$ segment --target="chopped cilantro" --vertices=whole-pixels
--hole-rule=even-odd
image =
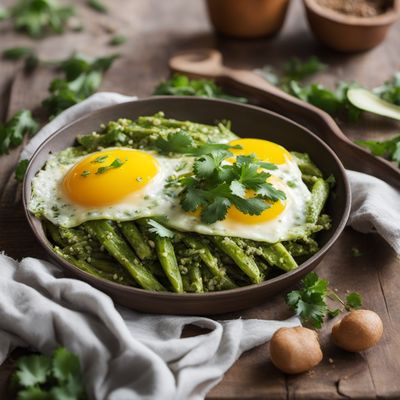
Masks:
[[[100,13],[107,13],[108,10],[107,9],[105,5],[99,0],[87,0],[87,3],[89,7],[96,11]]]
[[[90,171],[88,170],[84,170],[81,174],[81,176],[85,177],[89,175],[90,175]]]
[[[102,167],[99,167],[97,171],[96,170],[96,174],[102,174],[112,169],[120,168],[124,163],[123,161],[122,161],[118,158],[116,158],[110,165]]]
[[[24,178],[29,162],[30,161],[26,159],[22,159],[17,165],[15,172],[15,178],[18,182],[22,182]]]
[[[212,80],[204,79],[190,79],[184,75],[175,74],[169,79],[159,84],[156,88],[153,94],[156,95],[194,96],[212,98],[219,98],[244,103],[248,102],[247,98],[228,95]]]
[[[172,238],[174,235],[174,233],[170,230],[165,227],[154,220],[153,219],[149,219],[148,221],[148,225],[150,225],[149,231],[161,237],[165,237]]]
[[[10,120],[6,123],[4,125],[0,125],[0,155],[7,154],[9,150],[16,147],[22,143],[25,134],[29,134],[31,136],[35,134],[38,128],[38,124],[33,118],[31,112],[28,110],[23,109],[14,114]]]
[[[374,155],[384,157],[392,161],[396,162],[400,168],[400,134],[390,139],[378,141],[372,140],[356,140],[355,143],[361,146],[369,149]]]
[[[108,155],[102,155],[104,156],[99,156],[95,159],[92,161],[90,162],[93,163],[103,163],[108,157]]]
[[[116,46],[124,44],[127,40],[126,36],[122,35],[114,35],[116,36],[112,37],[109,43],[112,46]]]

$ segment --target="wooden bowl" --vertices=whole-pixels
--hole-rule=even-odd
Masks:
[[[315,268],[343,230],[348,219],[350,207],[350,191],[344,168],[332,150],[310,131],[286,118],[261,108],[226,101],[197,98],[160,96],[116,105],[96,111],[60,129],[44,142],[34,154],[29,164],[23,186],[23,202],[27,219],[38,241],[46,250],[50,258],[70,273],[107,293],[118,303],[137,310],[154,313],[210,315],[239,310],[264,302],[268,296],[278,293],[284,293],[285,289],[297,282],[305,274]],[[332,217],[332,228],[322,233],[319,238],[321,250],[294,270],[259,284],[224,291],[201,294],[178,294],[167,292],[154,292],[125,286],[89,275],[64,260],[53,252],[39,220],[29,212],[27,207],[31,192],[31,180],[47,161],[50,152],[58,152],[73,144],[77,135],[95,131],[103,123],[120,118],[136,118],[142,115],[150,115],[163,110],[168,117],[205,123],[213,123],[217,120],[227,119],[232,121],[234,131],[242,137],[260,137],[279,143],[288,149],[308,153],[327,177],[332,173],[336,179],[335,194],[331,196],[327,206],[327,211]]]
[[[216,31],[225,35],[240,38],[252,38],[272,36],[280,30],[283,24],[286,14],[289,0],[207,0],[207,6],[209,17]]]
[[[364,17],[348,16],[321,6],[314,0],[303,0],[305,6],[307,18],[311,29],[316,38],[329,47],[335,50],[348,53],[357,52],[368,50],[376,46],[383,41],[391,25],[398,19],[400,10],[400,0],[394,0],[393,7],[383,14],[373,17]]]

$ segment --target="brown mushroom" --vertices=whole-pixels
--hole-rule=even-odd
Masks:
[[[286,373],[291,374],[295,374],[305,372],[309,370],[321,362],[323,355],[320,346],[317,333],[315,331],[302,327],[294,327],[292,328],[281,328],[275,332],[269,344],[271,361],[277,368]]]
[[[336,345],[350,352],[358,352],[363,351],[377,344],[383,333],[383,326],[381,318],[374,312],[369,310],[355,310],[350,312],[334,325],[332,329],[332,337]]]

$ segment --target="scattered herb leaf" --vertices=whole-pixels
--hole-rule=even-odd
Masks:
[[[329,281],[320,278],[315,272],[310,272],[301,282],[301,288],[288,293],[286,297],[286,302],[291,309],[299,316],[303,324],[311,326],[318,329],[322,327],[324,320],[327,316],[331,317],[335,317],[342,311],[361,307],[362,301],[360,294],[354,292],[348,295],[345,302],[333,291],[329,287]],[[329,309],[326,300],[329,299],[340,304],[342,308]]]
[[[149,231],[161,237],[165,237],[170,238],[174,237],[174,233],[173,232],[162,225],[160,224],[156,221],[152,219],[149,219],[148,221],[148,225],[150,225]]]
[[[212,98],[217,98],[239,102],[244,103],[248,102],[246,98],[227,95],[214,81],[206,79],[190,79],[184,75],[175,74],[169,79],[163,82],[157,86],[153,94],[156,95],[194,96]]]
[[[11,381],[11,388],[16,398],[23,400],[36,400],[66,399],[83,400],[87,398],[82,379],[82,374],[78,357],[64,348],[60,348],[54,351],[51,357],[35,354],[22,357],[17,361],[16,368]]]
[[[378,141],[372,140],[356,140],[355,143],[361,146],[369,149],[374,155],[384,157],[392,161],[396,162],[400,168],[400,135],[399,135],[387,140]]]
[[[356,292],[353,292],[346,296],[346,309],[349,310],[353,309],[357,309],[361,308],[362,304],[362,300],[360,294]]]
[[[302,61],[296,57],[292,58],[283,66],[284,76],[286,80],[302,80],[315,74],[326,69],[327,65],[322,63],[317,57],[313,56],[306,61]]]
[[[32,136],[32,135],[36,133],[38,126],[37,122],[34,120],[30,111],[25,109],[19,111],[4,125],[0,127],[0,155],[8,153],[9,150],[16,147],[21,144],[26,133]]]
[[[30,36],[35,38],[43,36],[47,33],[63,33],[67,21],[75,12],[73,6],[63,6],[58,3],[58,0],[19,0],[16,5],[12,7],[9,11],[10,16],[14,23],[15,29],[27,32]]]
[[[55,116],[67,108],[78,103],[91,95],[97,90],[101,83],[103,73],[109,69],[114,61],[119,55],[114,54],[109,56],[92,59],[80,54],[76,54],[61,63],[60,68],[65,75],[65,79],[56,78],[51,82],[49,90],[50,96],[43,101],[43,105],[48,111],[51,116]]]
[[[387,81],[381,86],[374,88],[373,92],[378,95],[384,100],[396,105],[400,106],[400,72],[397,72],[391,79]]]
[[[17,165],[15,172],[15,178],[18,182],[22,182],[24,178],[29,162],[30,161],[26,159],[22,159]]]
[[[27,47],[15,47],[13,48],[5,49],[2,54],[3,58],[9,60],[19,60],[26,57],[32,53],[32,49]]]
[[[96,11],[102,13],[107,13],[107,7],[99,0],[88,0],[87,3],[89,7],[90,7]]]
[[[114,35],[116,36],[112,37],[109,43],[112,46],[116,46],[124,44],[127,40],[127,37],[123,35]]]

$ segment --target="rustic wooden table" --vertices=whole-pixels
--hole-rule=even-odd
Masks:
[[[316,54],[331,67],[316,77],[318,81],[331,85],[341,79],[358,81],[368,86],[378,85],[400,68],[400,23],[394,26],[384,44],[367,53],[346,56],[328,51],[315,42],[308,29],[300,0],[293,0],[284,28],[278,37],[269,40],[241,41],[217,37],[211,32],[202,0],[171,0],[167,1],[147,0],[126,1],[122,0],[108,0],[109,14],[98,14],[84,5],[84,1],[76,1],[85,29],[81,32],[73,32],[36,41],[15,33],[7,23],[0,23],[0,50],[18,45],[33,46],[42,59],[58,59],[66,57],[75,49],[90,55],[102,55],[117,51],[123,55],[107,74],[101,89],[120,92],[141,97],[150,95],[155,85],[168,75],[167,59],[178,50],[200,47],[215,47],[222,51],[227,62],[231,67],[254,68],[267,64],[279,66],[290,57],[297,56],[301,58]],[[375,348],[359,354],[351,354],[340,350],[329,343],[330,322],[321,332],[325,359],[313,372],[292,377],[279,373],[269,361],[267,346],[262,346],[246,353],[227,373],[221,383],[209,393],[209,399],[344,399],[400,398],[400,383],[398,378],[400,371],[400,298],[398,291],[400,286],[399,261],[391,249],[376,235],[361,235],[348,227],[316,271],[340,291],[357,290],[363,294],[365,306],[378,312],[384,321],[385,333],[381,343]],[[0,249],[16,259],[26,256],[45,257],[44,251],[37,244],[25,221],[20,200],[20,189],[13,176],[20,149],[0,158]],[[13,62],[0,61],[0,117],[5,118],[22,107],[37,109],[46,95],[48,83],[55,74],[51,69],[41,69],[31,77],[24,76],[20,71],[21,66]],[[360,124],[343,126],[349,137],[386,137],[398,129],[399,125],[379,118],[367,117]],[[280,319],[290,316],[281,296],[277,296],[246,312],[234,313],[225,317]],[[107,44],[114,31],[128,36],[128,42],[119,48],[112,48]],[[5,382],[13,361],[11,357],[0,369],[0,393],[4,393]],[[352,255],[352,248],[358,248],[363,255],[356,257]]]

